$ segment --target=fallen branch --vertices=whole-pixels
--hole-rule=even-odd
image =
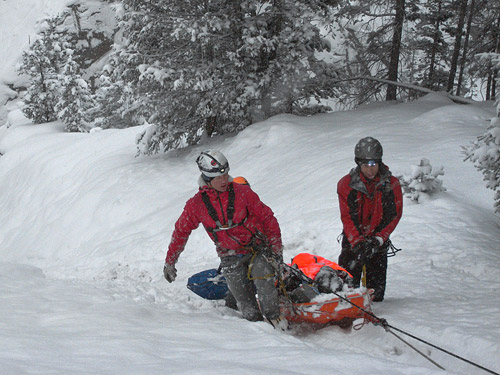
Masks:
[[[356,80],[369,80],[378,82],[390,85],[394,85],[426,93],[439,93],[445,95],[452,100],[459,103],[464,104],[473,104],[478,102],[471,99],[464,98],[460,96],[453,95],[443,91],[435,91],[427,88],[412,84],[400,82],[390,81],[392,80],[383,79],[375,77],[367,76],[359,76],[336,81],[338,82]]]

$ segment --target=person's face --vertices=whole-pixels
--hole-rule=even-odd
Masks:
[[[374,179],[377,174],[379,170],[379,164],[380,163],[371,161],[367,163],[362,163],[360,167],[361,171],[365,177],[369,180]]]
[[[224,192],[227,190],[228,186],[228,173],[218,176],[212,179],[209,184],[212,188],[220,192]]]

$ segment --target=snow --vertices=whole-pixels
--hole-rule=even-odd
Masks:
[[[16,69],[16,65],[21,61],[22,53],[36,38],[39,25],[43,18],[57,14],[64,6],[67,0],[1,0],[0,5],[0,44],[1,48],[0,53],[1,58],[0,73],[0,124],[3,124],[9,111],[12,110],[12,103],[8,102],[18,94],[11,88],[21,86],[27,82],[25,78],[17,76]]]
[[[500,373],[500,221],[493,208],[494,191],[486,189],[481,173],[464,160],[461,148],[483,134],[496,112],[492,102],[461,106],[436,93],[409,104],[379,103],[352,111],[306,117],[281,115],[251,126],[237,135],[206,140],[204,144],[151,157],[136,156],[135,138],[145,127],[116,130],[95,129],[88,134],[64,133],[61,122],[33,125],[21,115],[18,101],[0,107],[0,113],[5,113],[0,130],[0,330],[0,375],[66,374],[312,374],[482,374],[487,372],[406,337],[409,342],[448,370],[444,372],[381,328],[368,324],[358,331],[329,327],[317,331],[305,328],[282,333],[263,322],[250,323],[218,301],[202,300],[185,287],[189,275],[219,265],[215,250],[201,227],[193,233],[177,265],[178,279],[170,285],[162,277],[163,261],[173,227],[187,199],[195,193],[198,176],[195,160],[201,149],[218,148],[229,158],[232,176],[244,175],[264,202],[273,209],[281,225],[286,260],[305,250],[336,261],[341,250],[337,238],[341,229],[335,183],[353,167],[353,150],[357,140],[368,135],[378,138],[384,147],[384,159],[395,175],[408,175],[424,157],[432,166],[443,167],[443,189],[419,204],[406,198],[403,217],[392,237],[394,244],[404,250],[389,260],[387,299],[373,305],[373,312],[394,326],[492,370]],[[2,59],[1,82],[15,83],[13,67],[42,14],[55,14],[68,0],[0,0]]]
[[[81,19],[81,27],[91,29],[95,33],[109,33],[110,26],[115,24],[115,14],[111,7],[105,5],[98,0],[0,0],[0,54],[2,63],[0,67],[0,125],[5,122],[7,114],[12,108],[12,102],[19,94],[13,89],[18,89],[27,85],[28,81],[27,76],[17,76],[17,68],[22,60],[22,53],[28,49],[30,44],[38,38],[38,34],[43,27],[45,19],[53,17],[61,13],[66,7],[73,6],[78,3],[84,3],[88,8],[86,16]],[[105,64],[105,58],[90,68],[87,74]],[[72,18],[67,27],[71,29],[74,27]],[[94,38],[90,42],[95,45],[98,41]]]
[[[244,175],[264,202],[273,209],[281,225],[286,259],[306,250],[336,261],[341,248],[336,239],[341,230],[335,184],[353,165],[353,147],[360,138],[369,134],[379,139],[384,147],[384,160],[395,174],[410,174],[412,166],[423,158],[444,167],[443,190],[419,205],[406,198],[403,217],[391,239],[402,251],[390,259],[386,300],[373,306],[374,313],[394,326],[497,372],[500,368],[499,217],[493,213],[493,191],[486,189],[480,173],[468,162],[464,162],[460,149],[485,131],[495,108],[490,104],[458,105],[433,94],[415,102],[404,104],[382,104],[351,111],[307,117],[281,115],[251,126],[236,136],[211,139],[204,144],[152,157],[136,157],[135,137],[143,128],[101,130],[86,134],[67,134],[59,122],[32,126],[16,109],[10,113],[10,127],[0,127],[0,220],[1,335],[0,352],[1,374],[120,374],[124,373],[171,374],[319,374],[330,368],[340,374],[414,374],[438,374],[443,372],[380,327],[366,325],[359,331],[330,327],[318,331],[300,329],[285,333],[277,332],[266,322],[250,323],[218,301],[202,300],[185,287],[189,275],[219,265],[215,250],[202,228],[193,233],[177,265],[178,279],[170,285],[162,277],[163,261],[173,226],[186,200],[197,191],[196,155],[205,148],[218,148],[229,158],[232,175]],[[479,374],[483,371],[423,344],[412,343],[453,374]]]

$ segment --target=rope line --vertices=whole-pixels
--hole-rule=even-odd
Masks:
[[[438,367],[444,369],[443,367],[436,363],[397,335],[389,330],[389,328],[399,332],[425,344],[443,352],[449,355],[465,362],[471,365],[481,369],[491,374],[496,375],[500,375],[500,373],[496,372],[458,355],[409,333],[402,330],[389,324],[386,319],[380,318],[372,312],[367,310],[334,291],[332,291],[333,294],[357,308],[373,319],[375,319],[371,322],[375,325],[380,325],[388,332],[392,334],[401,340],[410,347],[430,361]],[[312,279],[303,274],[302,275],[303,280],[313,283]],[[288,267],[286,268],[295,271],[293,267]],[[297,272],[294,273],[298,274]]]
[[[463,361],[494,375],[500,375],[500,374],[494,371],[480,365],[467,359],[460,356],[440,347],[420,338],[416,337],[416,336],[402,330],[387,323],[387,327],[391,328],[410,337],[414,339],[430,346],[447,354]]]
[[[496,372],[478,364],[460,356],[440,347],[418,337],[402,330],[389,324],[386,319],[380,318],[371,312],[361,307],[344,297],[340,295],[335,292],[333,292],[336,296],[348,302],[365,313],[366,314],[374,319],[373,324],[376,325],[380,325],[388,332],[394,335],[396,335],[387,328],[390,328],[421,342],[454,357],[472,365],[494,375],[500,375],[500,374]],[[422,354],[412,346],[402,340],[404,342],[410,347],[415,350],[420,354]],[[434,363],[435,362],[431,360],[424,355],[427,359]],[[441,368],[437,363],[434,364]]]
[[[413,346],[408,342],[404,340],[404,339],[393,332],[389,330],[385,330],[389,333],[390,333],[400,340],[415,351],[432,363],[437,367],[443,370],[447,370],[446,369],[433,360],[428,356],[423,353]]]

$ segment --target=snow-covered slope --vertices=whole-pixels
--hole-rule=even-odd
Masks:
[[[493,214],[493,192],[485,189],[481,174],[469,163],[464,163],[461,148],[483,132],[494,113],[492,105],[472,106],[456,105],[440,95],[431,95],[413,103],[376,105],[353,111],[307,117],[279,116],[251,126],[237,136],[214,139],[205,144],[153,157],[136,156],[134,139],[140,128],[98,131],[87,134],[65,134],[60,123],[30,125],[17,112],[10,115],[15,126],[0,129],[0,223],[0,300],[0,333],[5,339],[0,344],[0,374],[52,373],[57,374],[143,374],[319,374],[328,369],[339,374],[437,374],[443,372],[379,327],[369,325],[358,331],[346,332],[334,326],[314,333],[303,330],[280,334],[264,323],[248,323],[219,303],[200,299],[185,288],[186,280],[192,273],[219,265],[215,251],[203,229],[195,230],[178,264],[178,281],[169,285],[162,278],[163,259],[174,224],[186,200],[196,192],[197,169],[194,160],[203,148],[218,148],[229,158],[232,175],[245,175],[264,202],[273,209],[281,225],[286,259],[304,250],[336,260],[341,249],[336,239],[341,230],[335,184],[353,165],[353,148],[358,139],[369,134],[379,139],[384,147],[384,160],[396,175],[406,174],[425,156],[434,167],[444,166],[444,191],[419,205],[405,198],[403,219],[391,239],[404,250],[390,260],[386,301],[374,305],[374,311],[393,325],[498,372],[500,368],[500,269],[499,217]],[[431,348],[412,342],[453,374],[482,374],[480,370]]]

